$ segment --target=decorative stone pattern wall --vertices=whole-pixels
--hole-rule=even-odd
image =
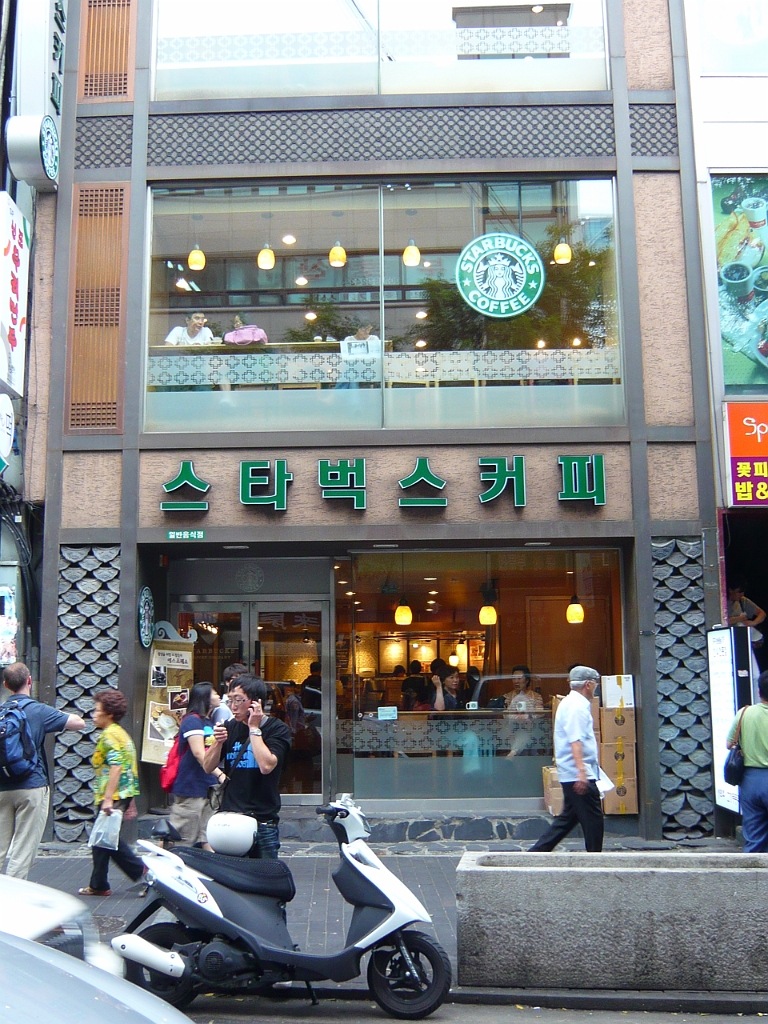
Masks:
[[[630,127],[632,155],[638,157],[678,156],[678,143],[676,110],[674,104],[630,104]]]
[[[105,686],[118,687],[118,605],[120,589],[120,546],[71,547],[63,545],[60,550],[56,698],[56,708],[86,717],[86,733],[66,732],[59,735],[54,748],[54,833],[63,842],[74,842],[82,837],[93,817],[93,799],[91,783],[94,774],[90,763],[96,732],[89,716],[94,706],[94,693]]]
[[[652,542],[657,662],[657,679],[663,827],[665,837],[671,839],[712,834],[714,806],[710,710],[707,669],[702,556],[702,541],[696,538],[664,538]]]
[[[76,152],[75,165],[76,169],[123,167],[130,167],[132,160],[132,136],[133,120],[131,116],[113,116],[79,117],[76,124]]]

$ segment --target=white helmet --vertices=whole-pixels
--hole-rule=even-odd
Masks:
[[[206,834],[208,842],[216,853],[234,856],[245,856],[251,849],[254,843],[258,825],[255,819],[244,814],[228,812],[214,814],[208,822]]]

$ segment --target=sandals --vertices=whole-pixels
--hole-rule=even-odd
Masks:
[[[94,889],[89,886],[85,886],[78,890],[78,895],[100,897],[109,897],[112,893],[111,889],[103,890],[98,890]]]

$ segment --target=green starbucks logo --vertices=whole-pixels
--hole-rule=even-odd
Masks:
[[[545,283],[545,270],[541,258],[535,249],[520,237],[504,233],[489,233],[476,238],[462,250],[457,264],[456,279],[458,290],[465,302],[473,309],[487,316],[498,318],[510,318],[524,313],[538,301]]]
[[[50,116],[46,114],[41,121],[39,144],[42,164],[45,173],[49,180],[53,181],[57,179],[59,171],[59,158],[60,154],[58,133],[55,122]]]

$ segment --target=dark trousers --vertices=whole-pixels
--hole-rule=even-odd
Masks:
[[[740,789],[740,805],[744,843],[743,852],[757,852],[762,853],[768,851],[768,769],[762,768],[750,767],[745,769],[744,777]]]
[[[128,844],[120,837],[117,851],[98,847],[92,847],[93,868],[89,884],[92,889],[99,891],[105,891],[109,889],[108,871],[110,859],[114,860],[124,873],[136,883],[142,876],[144,867],[143,863]]]
[[[278,854],[280,846],[278,825],[260,823],[258,825],[257,835],[253,846],[248,856],[253,859],[278,859]]]
[[[581,825],[585,841],[586,852],[601,852],[603,844],[604,822],[601,799],[595,781],[590,781],[586,793],[580,794],[574,790],[575,783],[567,782],[562,784],[564,799],[563,811],[555,818],[547,831],[535,843],[530,852],[550,852],[573,830],[577,823]]]

